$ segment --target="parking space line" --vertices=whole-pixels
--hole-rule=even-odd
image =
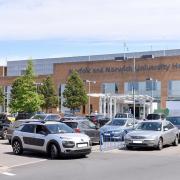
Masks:
[[[10,168],[14,168],[24,166],[38,163],[42,162],[47,161],[47,159],[43,159],[43,160],[34,161],[20,164],[11,166],[8,167]]]
[[[16,174],[11,173],[7,172],[3,172],[2,174],[4,175],[11,176],[15,176]]]

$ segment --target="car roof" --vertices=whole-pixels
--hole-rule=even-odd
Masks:
[[[142,121],[146,123],[147,122],[160,122],[158,123],[170,122],[165,120],[161,120],[157,119],[159,120],[150,120]]]
[[[88,119],[76,119],[74,120],[66,120],[62,122],[76,122],[89,121]]]
[[[32,121],[27,124],[30,124],[40,125],[53,124],[63,124],[63,123],[55,121],[49,121],[45,122],[41,121],[37,122],[39,121],[35,122]]]

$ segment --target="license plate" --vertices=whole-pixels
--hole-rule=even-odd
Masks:
[[[83,143],[85,144],[77,144],[77,147],[82,148],[83,147],[87,147],[87,143]]]
[[[105,136],[110,136],[110,133],[104,133]]]
[[[138,143],[142,143],[142,141],[133,141],[133,143],[138,144]]]

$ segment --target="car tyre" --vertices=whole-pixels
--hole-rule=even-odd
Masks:
[[[173,146],[178,146],[179,141],[178,136],[176,136],[174,142],[173,141]]]
[[[158,150],[162,150],[163,148],[163,139],[161,137],[158,142],[157,150],[158,148]]]
[[[5,139],[7,138],[7,129],[4,129],[3,131],[2,138]]]
[[[19,155],[23,153],[23,149],[22,144],[20,141],[21,140],[15,140],[12,142],[12,146],[14,154]]]
[[[133,150],[133,147],[131,146],[126,145],[126,149],[129,150]]]
[[[53,143],[51,145],[50,143],[48,150],[48,154],[51,159],[55,159],[59,157],[60,151],[57,145]]]

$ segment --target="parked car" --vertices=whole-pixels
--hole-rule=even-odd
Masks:
[[[74,120],[78,120],[86,118],[83,116],[64,116],[66,117],[62,117],[60,121],[63,122],[63,121]]]
[[[114,118],[113,120],[108,122],[107,124],[100,128],[100,132],[103,137],[103,141],[123,141],[124,139],[125,134],[129,133],[128,132],[133,130],[133,119],[131,118]]]
[[[25,119],[29,119],[34,115],[36,114],[33,113],[19,112],[16,117],[15,119],[18,120]]]
[[[150,121],[146,121],[142,122],[139,124],[138,125],[134,131],[128,133],[125,137],[125,142],[127,149],[131,149],[134,147],[154,147],[160,150],[162,149],[164,145],[171,144],[172,144],[175,146],[177,146],[178,145],[179,133],[178,129],[171,123],[169,121],[163,120],[165,121],[159,120],[148,120]]]
[[[19,120],[15,121],[8,126],[7,129],[6,140],[7,138],[9,142],[11,145],[11,141],[13,133],[15,130],[15,129],[19,128],[22,124],[32,122],[41,122],[41,120],[31,119],[22,119],[24,120]]]
[[[12,122],[14,122],[15,118],[15,117],[12,116],[12,115],[4,113],[1,113],[0,116],[0,136],[2,139],[6,139],[7,132],[7,128],[9,127]]]
[[[92,122],[99,127],[101,127],[107,123],[109,120],[110,122],[110,118],[105,116],[101,114],[98,114],[94,113],[96,114],[87,115],[86,117]]]
[[[179,129],[179,133],[180,135],[180,116],[169,116],[165,119],[168,121],[169,121],[175,126]],[[180,136],[179,136],[179,137],[180,137]]]
[[[85,156],[91,152],[90,139],[87,135],[79,133],[74,133],[73,129],[69,127],[65,124],[64,123],[48,121],[48,122],[43,123],[39,122],[32,122],[24,124],[14,131],[12,139],[12,146],[14,154],[18,155],[23,153],[24,150],[35,151],[41,151],[48,154],[48,156],[52,158],[52,159],[65,155],[81,155]]]
[[[164,120],[165,119],[165,115],[164,114],[150,113],[152,114],[148,114],[146,118],[146,120]]]
[[[63,121],[64,123],[73,129],[74,129],[75,132],[79,133],[83,133],[89,136],[91,140],[92,143],[99,143],[100,139],[100,133],[98,129],[95,124],[90,121],[86,118],[82,119],[81,117],[81,119],[77,120],[79,119],[73,120],[69,120]]]
[[[115,118],[133,118],[133,114],[129,113],[117,113],[115,116]]]
[[[37,119],[45,121],[60,121],[61,120],[61,116],[58,114],[37,114],[32,117],[30,118],[33,119]]]

